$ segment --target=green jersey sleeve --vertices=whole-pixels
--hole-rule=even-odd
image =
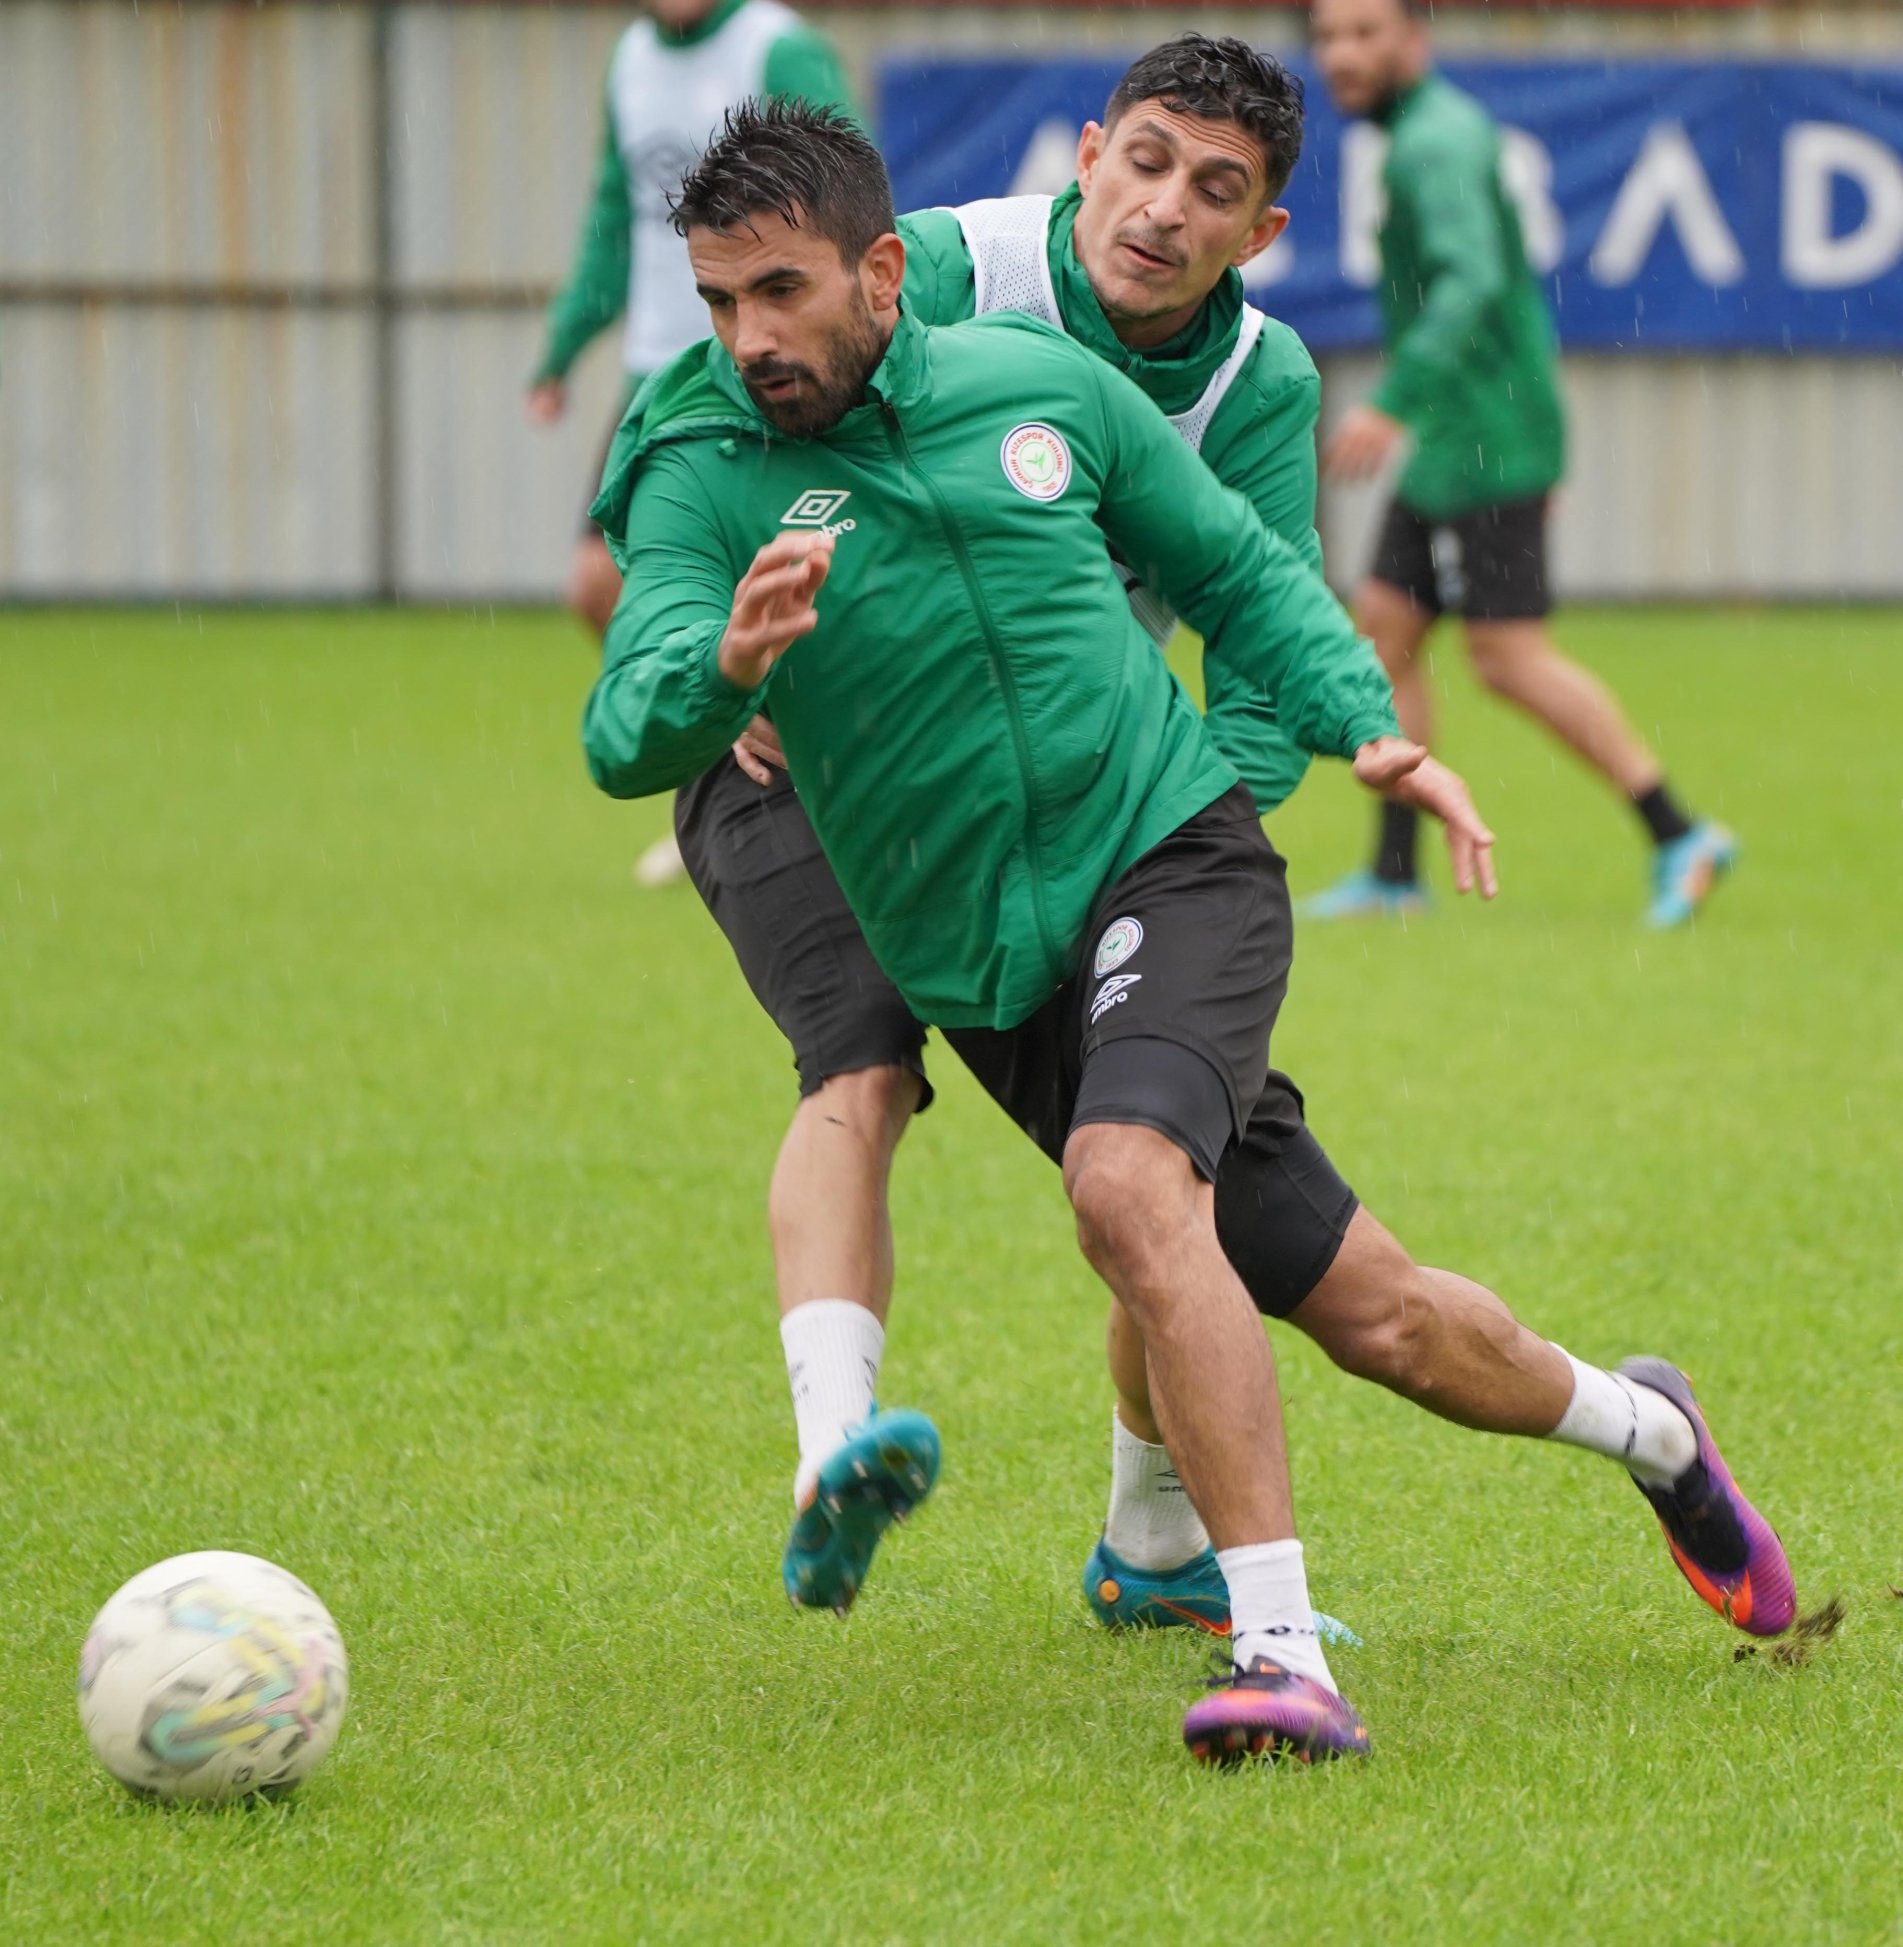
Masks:
[[[732,685],[719,671],[718,654],[738,581],[710,497],[693,461],[680,448],[662,448],[644,462],[629,501],[626,530],[643,536],[639,551],[623,554],[627,580],[604,640],[603,670],[584,708],[583,741],[591,775],[601,790],[621,799],[644,796],[678,786],[701,774],[726,751],[755,712],[760,694]]]
[[[620,316],[626,306],[632,263],[632,202],[611,112],[604,106],[604,134],[592,193],[580,227],[575,256],[567,279],[552,301],[548,312],[543,354],[531,381],[536,384],[563,379],[587,344]]]
[[[951,210],[927,209],[900,218],[897,230],[907,249],[904,297],[906,308],[923,323],[933,325],[959,323],[976,314],[975,270],[961,224]]]
[[[768,52],[762,81],[767,96],[801,99],[816,106],[838,106],[864,127],[867,120],[853,99],[851,88],[836,52],[828,38],[804,24],[775,41]]]
[[[1130,380],[1091,358],[1103,402],[1108,462],[1098,519],[1116,551],[1159,589],[1205,640],[1205,679],[1211,713],[1260,704],[1302,750],[1345,757],[1375,738],[1399,734],[1386,674],[1320,576],[1284,538],[1268,531],[1244,498],[1221,485]],[[1264,783],[1238,764],[1260,803]]]
[[[1471,363],[1483,318],[1508,293],[1509,271],[1501,229],[1494,215],[1494,179],[1498,165],[1497,148],[1483,129],[1472,136],[1413,144],[1400,159],[1391,152],[1387,176],[1389,197],[1405,196],[1414,217],[1419,243],[1419,272],[1426,296],[1419,314],[1391,349],[1388,368],[1373,396],[1374,405],[1403,423],[1416,424],[1446,392],[1449,379]]]

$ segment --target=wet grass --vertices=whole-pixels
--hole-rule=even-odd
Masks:
[[[1619,686],[1691,799],[1741,830],[1746,864],[1695,932],[1642,935],[1643,859],[1633,819],[1450,666],[1447,745],[1502,834],[1503,900],[1409,926],[1306,934],[1278,1047],[1343,1169],[1420,1256],[1473,1271],[1582,1357],[1663,1350],[1695,1372],[1732,1461],[1785,1533],[1807,1610],[1841,1598],[1842,1626],[1799,1667],[1754,1657],[1682,1588],[1631,1488],[1586,1457],[1469,1436],[1337,1375],[1279,1336],[1315,1595],[1367,1639],[1336,1664],[1376,1738],[1366,1768],[1211,1778],[1185,1763],[1175,1725],[1202,1667],[1198,1643],[1095,1633],[1074,1590],[1108,1475],[1099,1296],[1073,1248],[1054,1175],[937,1052],[941,1102],[907,1140],[896,1192],[902,1275],[884,1392],[936,1415],[948,1445],[942,1494],[889,1549],[850,1624],[790,1614],[776,1588],[792,1453],[760,1208],[792,1074],[690,892],[636,895],[627,868],[664,816],[590,793],[574,734],[589,659],[555,618],[0,616],[0,1727],[0,1938],[25,1942],[1187,1938],[1286,1933],[1308,1940],[1864,1941],[1903,1926],[1902,1768],[1891,1726],[1903,1673],[1899,1243],[1903,663],[1894,614],[1579,614],[1566,639]],[[146,1562],[213,1545],[282,1559],[330,1601],[353,1653],[353,1715],[325,1771],[281,1806],[195,1815],[134,1803],[90,1763],[71,1703],[77,1647],[94,1606]],[[1366,812],[1341,774],[1316,776],[1272,827],[1306,888],[1356,860]]]

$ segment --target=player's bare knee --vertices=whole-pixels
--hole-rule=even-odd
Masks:
[[[1511,697],[1515,689],[1512,655],[1495,645],[1470,641],[1470,660],[1476,677],[1489,692],[1505,697]]]
[[[1406,1274],[1396,1281],[1385,1307],[1344,1337],[1339,1349],[1330,1348],[1332,1358],[1344,1369],[1413,1399],[1431,1388],[1438,1324],[1430,1289],[1416,1267],[1409,1265]]]
[[[1357,1211],[1336,1262],[1325,1279],[1290,1317],[1342,1370],[1409,1395],[1431,1372],[1439,1324],[1434,1286],[1393,1236],[1364,1209]]]
[[[837,1116],[863,1140],[889,1154],[899,1140],[918,1101],[921,1085],[915,1073],[897,1064],[882,1064],[829,1077],[823,1089],[827,1114]]]
[[[1159,1166],[1161,1150],[1188,1166],[1174,1145],[1148,1131],[1103,1124],[1078,1130],[1067,1145],[1064,1164],[1065,1186],[1076,1217],[1079,1245],[1088,1261],[1130,1303],[1141,1303],[1141,1294],[1166,1283],[1185,1209],[1175,1171]]]
[[[916,1106],[921,1089],[919,1078],[910,1070],[894,1062],[829,1075],[818,1090],[802,1103],[802,1114],[817,1120],[828,1130],[862,1145],[869,1154],[888,1163]]]

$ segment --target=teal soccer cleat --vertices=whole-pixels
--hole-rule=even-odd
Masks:
[[[814,1500],[795,1517],[783,1558],[783,1583],[789,1600],[799,1607],[831,1609],[843,1618],[860,1590],[881,1537],[892,1522],[901,1521],[930,1493],[939,1473],[941,1449],[936,1427],[920,1413],[902,1409],[872,1414],[820,1468]]]
[[[1113,1629],[1191,1627],[1216,1635],[1230,1634],[1228,1589],[1214,1553],[1208,1548],[1178,1568],[1155,1572],[1141,1571],[1124,1561],[1100,1538],[1085,1567],[1083,1586],[1088,1605],[1102,1626]],[[1322,1643],[1359,1647],[1362,1639],[1336,1619],[1316,1610],[1313,1620]]]
[[[1349,919],[1418,916],[1429,911],[1430,901],[1424,886],[1417,881],[1403,883],[1385,880],[1366,869],[1351,873],[1322,892],[1295,903],[1296,918],[1327,921]]]
[[[1686,835],[1657,848],[1653,865],[1653,895],[1646,914],[1647,927],[1664,931],[1687,922],[1705,901],[1721,877],[1735,866],[1741,851],[1736,837],[1727,828],[1709,820],[1699,822]]]
[[[1180,1627],[1198,1628],[1214,1635],[1228,1635],[1230,1628],[1229,1591],[1214,1553],[1208,1548],[1177,1568],[1154,1572],[1140,1570],[1125,1562],[1100,1538],[1086,1565],[1082,1587],[1091,1610],[1105,1627],[1118,1629]]]

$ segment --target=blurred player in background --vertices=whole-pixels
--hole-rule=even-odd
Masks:
[[[1415,447],[1393,497],[1356,613],[1393,679],[1399,717],[1409,737],[1429,742],[1432,704],[1420,652],[1437,618],[1451,610],[1463,618],[1469,651],[1482,682],[1541,721],[1625,795],[1654,845],[1649,925],[1668,928],[1688,920],[1738,854],[1734,836],[1717,823],[1691,818],[1671,793],[1659,764],[1598,678],[1559,653],[1544,625],[1550,606],[1545,548],[1551,491],[1563,474],[1565,431],[1554,332],[1502,177],[1499,129],[1477,102],[1435,74],[1422,0],[1313,0],[1315,59],[1338,108],[1388,130],[1380,289],[1388,367],[1372,399],[1346,415],[1323,456],[1330,474],[1350,481],[1372,477],[1410,434]],[[1426,902],[1417,867],[1417,818],[1407,806],[1383,806],[1373,863],[1302,906],[1305,917],[1338,918],[1418,909]]]
[[[842,67],[830,43],[778,0],[654,0],[618,41],[607,71],[603,136],[593,193],[581,224],[573,267],[549,309],[544,349],[528,392],[528,415],[535,425],[552,425],[566,410],[566,377],[586,345],[625,314],[621,353],[627,377],[608,428],[609,438],[641,380],[707,333],[706,309],[695,290],[684,242],[669,222],[668,196],[697,159],[727,109],[746,98],[786,96],[855,111]],[[602,635],[619,596],[621,581],[599,530],[584,514],[566,586],[566,605]],[[635,869],[643,884],[665,883],[682,869],[672,835],[648,850]],[[600,459],[590,475],[584,509],[600,486]]]

